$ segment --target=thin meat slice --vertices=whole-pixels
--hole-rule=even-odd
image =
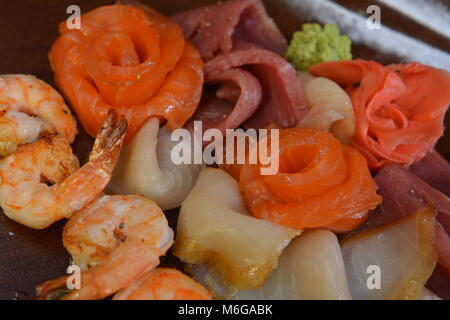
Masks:
[[[450,300],[450,272],[442,265],[438,264],[433,272],[426,285],[426,287],[436,294],[442,299],[446,300]]]
[[[226,53],[230,52],[236,42],[249,42],[271,51],[284,55],[287,49],[287,41],[271,18],[268,16],[263,4],[260,0],[234,0],[199,8],[183,12],[173,16],[181,26],[184,32],[186,38],[194,44],[200,52],[203,59],[208,60],[221,52]]]
[[[267,13],[261,0],[232,0],[180,13],[174,16],[181,26],[186,38],[196,46],[205,62],[205,82],[209,85],[205,87],[202,101],[191,121],[202,120],[204,129],[214,127],[222,131],[243,126],[247,128],[264,128],[270,125],[277,127],[293,127],[303,118],[307,111],[303,96],[302,89],[293,67],[282,56],[287,50],[287,41]],[[212,91],[210,84],[215,86]]]
[[[410,166],[410,170],[416,175],[422,179],[430,185],[449,197],[450,197],[450,164],[437,152],[434,149],[432,152],[428,153],[426,157]]]
[[[436,232],[436,244],[435,246],[438,252],[440,259],[439,258],[439,263],[448,271],[450,271],[450,239],[448,234],[445,230],[442,225],[438,223],[437,225]]]
[[[245,121],[250,118],[260,105],[262,97],[262,90],[259,81],[249,72],[243,69],[236,68],[232,68],[219,73],[213,73],[208,75],[206,81],[213,84],[220,83],[225,83],[217,92],[216,95],[210,93],[206,93],[201,102],[199,107],[193,117],[194,120],[201,119],[202,121],[203,129],[214,128],[224,131],[229,128],[237,128]],[[233,106],[232,101],[236,100]]]
[[[423,180],[413,174],[401,166],[396,164],[389,164],[378,173],[375,179],[379,189],[378,192],[383,198],[383,202],[373,213],[367,223],[367,226],[373,227],[388,224],[405,216],[415,212],[430,204],[432,204],[437,210],[450,215],[450,202],[449,198],[423,181]]]
[[[270,51],[252,46],[248,44],[240,44],[236,49],[231,52],[219,55],[205,64],[205,78],[207,82],[215,82],[225,77],[224,73],[228,72],[237,68],[244,68],[252,74],[259,81],[262,91],[262,98],[257,111],[244,125],[245,127],[258,128],[264,128],[271,124],[275,124],[282,127],[290,127],[295,126],[307,112],[307,110],[303,96],[301,85],[292,66],[284,59],[280,56]],[[233,120],[232,122],[238,126],[247,119],[248,112],[240,112],[240,121]],[[247,89],[241,86],[241,91]],[[254,106],[252,104],[247,111]]]

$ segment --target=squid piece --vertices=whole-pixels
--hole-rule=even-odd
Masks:
[[[277,267],[279,257],[284,249],[301,231],[295,230],[252,217],[247,211],[237,183],[230,175],[219,169],[207,168],[202,170],[196,184],[182,204],[177,229],[177,235],[173,251],[174,255],[178,257],[185,263],[192,264],[187,271],[212,291],[216,297],[224,297],[238,290],[253,289],[262,286],[272,270]]]
[[[115,170],[108,190],[116,194],[142,194],[156,202],[163,210],[179,207],[193,186],[200,171],[203,166],[194,164],[176,164],[172,162],[171,155],[172,149],[176,144],[183,143],[190,143],[187,141],[171,141],[171,134],[166,127],[160,128],[158,119],[154,118],[147,121],[129,143],[124,145],[123,151]]]
[[[427,208],[388,225],[362,231],[344,240],[342,244],[342,250],[351,293],[354,299],[373,300],[402,299],[409,300],[422,299],[424,285],[434,270],[438,257],[436,250],[434,246],[436,225],[435,210],[431,208]]]
[[[313,230],[306,232],[299,237],[293,240],[281,256],[278,268],[272,272],[262,288],[254,290],[242,291],[238,292],[231,297],[232,299],[265,300],[347,300],[351,299],[340,246],[337,238],[332,232],[325,230]]]
[[[297,127],[310,127],[321,128],[330,132],[345,144],[350,144],[356,131],[354,114],[350,98],[346,92],[336,83],[328,79],[321,77],[315,77],[307,73],[299,72],[298,76],[302,84],[306,100],[307,106],[309,110],[305,117],[298,123]]]

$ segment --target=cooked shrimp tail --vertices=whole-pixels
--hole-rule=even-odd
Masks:
[[[73,259],[73,263],[82,269],[80,289],[67,291],[66,281],[68,276],[46,282],[36,289],[40,299],[62,299],[66,300],[101,299],[128,287],[141,276],[157,267],[159,263],[159,257],[165,254],[173,243],[173,233],[161,209],[150,199],[137,195],[128,195],[124,196],[103,196],[74,215],[65,226],[63,234],[63,242]]]
[[[72,291],[67,287],[67,281],[70,276],[65,276],[52,280],[48,281],[40,285],[36,288],[37,296],[37,300],[57,300],[64,299],[62,298]]]
[[[103,156],[118,155],[117,149],[121,150],[120,149],[122,145],[125,133],[127,129],[127,122],[123,116],[119,117],[117,113],[114,109],[110,109],[97,135],[96,139],[94,143],[93,149],[90,155],[90,160]]]
[[[208,300],[212,299],[212,294],[204,287],[199,283],[176,269],[158,268],[145,274],[126,289],[121,291],[114,296],[113,300]]]
[[[111,109],[105,119],[96,139],[92,150],[89,157],[89,161],[73,175],[67,178],[61,185],[59,189],[62,198],[66,200],[70,207],[76,210],[80,210],[101,194],[109,182],[120,153],[127,126],[126,120],[122,117],[118,117],[117,112]],[[75,194],[80,195],[77,197],[71,196]],[[93,198],[93,194],[97,195]]]
[[[0,161],[0,204],[5,214],[11,219],[35,229],[42,229],[63,218],[69,218],[75,212],[83,208],[99,196],[111,179],[112,172],[119,156],[126,129],[126,120],[118,117],[116,112],[111,111],[106,118],[97,138],[88,162],[80,169],[78,159],[74,156],[67,140],[60,136],[49,136],[30,144],[21,145],[16,152]]]

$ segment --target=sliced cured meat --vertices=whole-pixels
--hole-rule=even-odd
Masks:
[[[437,152],[434,150],[428,153],[426,157],[410,166],[409,170],[422,179],[427,183],[444,194],[450,197],[450,164]]]
[[[378,207],[374,211],[367,223],[367,226],[373,227],[390,223],[396,220],[419,210],[431,203],[437,210],[450,214],[450,201],[448,197],[432,187],[400,165],[390,164],[385,167],[376,175],[375,180],[378,186],[378,192],[383,198],[383,203]]]
[[[264,128],[272,124],[284,127],[294,127],[302,117],[308,112],[303,97],[301,85],[292,66],[280,56],[270,51],[263,49],[241,44],[238,48],[231,52],[219,55],[205,64],[205,79],[206,83],[232,82],[240,88],[240,95],[233,109],[230,103],[230,110],[234,110],[222,115],[219,128],[235,128],[244,123],[244,127],[253,128]],[[220,101],[208,100],[208,108],[211,108],[211,104],[224,105],[224,100]],[[223,91],[219,91],[218,95],[223,97]],[[201,105],[199,110],[203,110],[207,107]],[[194,120],[203,118],[194,116]],[[259,83],[259,87],[254,80],[255,78]]]
[[[210,83],[226,83],[215,94],[206,92],[201,102],[199,107],[193,117],[194,120],[202,120],[204,130],[213,127],[223,131],[229,128],[237,128],[245,121],[250,118],[260,105],[262,97],[262,91],[260,82],[249,72],[243,69],[236,68],[232,68],[221,72],[210,74],[206,81]],[[235,100],[234,107],[229,101]]]
[[[183,12],[174,16],[181,26],[187,39],[195,45],[204,59],[208,60],[220,53],[226,53],[230,52],[236,42],[247,42],[255,44],[261,47],[279,54],[283,56],[287,49],[287,41],[271,18],[269,18],[263,5],[260,0],[233,0],[220,3]]]
[[[442,299],[450,300],[450,272],[442,266],[438,264],[435,269],[433,273],[427,282],[426,287],[433,291],[437,295]]]
[[[296,70],[282,57],[287,49],[287,41],[272,20],[268,16],[261,0],[233,0],[180,13],[174,16],[181,26],[187,39],[194,44],[205,61],[205,82],[216,87],[211,92],[207,87],[204,91],[204,98],[192,119],[204,121],[203,128],[214,127],[223,130],[237,128],[245,122],[244,127],[263,128],[269,125],[284,127],[294,127],[307,112],[300,83],[296,78]]]

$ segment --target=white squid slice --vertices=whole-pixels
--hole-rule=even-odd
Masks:
[[[183,262],[196,265],[190,268],[195,277],[204,284],[218,297],[224,297],[239,289],[251,289],[261,287],[272,270],[277,267],[280,254],[293,238],[302,232],[250,216],[246,209],[245,204],[237,183],[230,175],[219,169],[208,168],[202,170],[196,184],[182,204],[177,229],[177,235],[173,251]]]
[[[298,123],[298,127],[310,127],[321,128],[332,133],[345,144],[350,143],[356,131],[354,114],[351,101],[349,96],[338,84],[328,79],[321,77],[315,77],[306,73],[299,72],[298,76],[302,84],[306,101],[309,111],[303,119]]]
[[[159,121],[156,117],[147,121],[144,125],[133,138],[132,141],[124,146],[122,153],[114,172],[113,177],[108,189],[114,193],[119,194],[142,194],[154,201],[164,210],[179,207],[193,186],[200,171],[203,166],[194,164],[174,164],[171,158],[172,148],[179,143],[191,143],[187,141],[171,141],[171,134],[166,127],[159,128]]]
[[[272,272],[262,288],[254,290],[242,291],[238,292],[231,297],[235,299],[264,300],[347,300],[351,299],[340,246],[337,238],[332,232],[325,230],[315,230],[306,232],[299,237],[293,240],[285,250],[281,256],[278,268]]]
[[[342,250],[351,293],[354,299],[375,300],[381,299],[385,300],[396,299],[414,300],[421,299],[425,283],[431,275],[436,264],[438,256],[434,247],[435,229],[436,224],[434,209],[427,208],[391,224],[359,232],[342,242]]]

